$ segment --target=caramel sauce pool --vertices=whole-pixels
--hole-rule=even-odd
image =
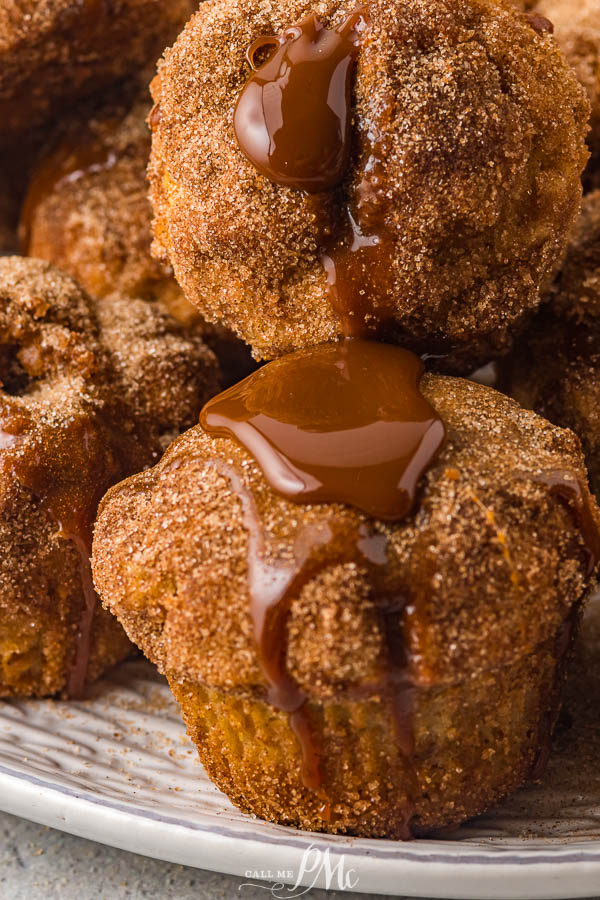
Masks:
[[[319,249],[332,309],[337,313],[345,337],[380,337],[395,314],[395,239],[388,222],[390,212],[384,191],[386,148],[373,124],[360,139],[360,160],[350,167],[353,150],[352,119],[352,78],[361,45],[369,26],[366,7],[359,7],[336,29],[326,29],[313,14],[277,36],[259,36],[246,53],[253,73],[241,91],[234,112],[234,131],[240,149],[260,173],[276,184],[314,195],[315,216],[319,217],[321,196],[337,189],[336,203],[337,213],[327,245]],[[363,175],[358,183],[342,184],[351,167]],[[256,66],[256,55],[271,49],[266,61]]]
[[[361,32],[365,26],[364,12],[359,8],[336,29],[326,29],[313,14],[299,24],[288,28],[279,36],[261,36],[248,48],[247,57],[253,72],[238,98],[234,115],[234,130],[240,148],[257,169],[274,183],[309,192],[322,192],[335,187],[343,178],[350,160],[351,77]],[[274,50],[263,64],[256,67],[255,58],[260,51],[270,47]]]
[[[268,364],[241,382],[208,402],[201,413],[201,424],[210,435],[233,437],[254,456],[271,488],[290,500],[303,503],[338,502],[354,506],[377,519],[397,522],[411,511],[419,481],[444,444],[445,428],[437,413],[419,391],[419,382],[425,367],[414,353],[389,345],[353,340],[303,350]]]

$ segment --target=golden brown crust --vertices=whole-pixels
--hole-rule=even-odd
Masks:
[[[594,154],[600,152],[600,8],[595,0],[513,0],[516,7],[522,11],[544,16],[552,23],[556,42],[575,71],[580,82],[586,90],[591,106],[590,133],[587,138]]]
[[[565,660],[558,656],[553,640],[507,666],[480,674],[477,679],[419,690],[416,701],[415,756],[411,767],[398,751],[389,704],[376,697],[365,700],[342,698],[308,705],[308,716],[322,752],[323,794],[308,791],[299,780],[300,752],[286,715],[255,698],[168,679],[208,774],[241,810],[273,821],[311,830],[358,834],[371,837],[405,838],[403,814],[407,785],[418,784],[418,799],[410,828],[416,836],[437,828],[457,825],[513,792],[529,777],[537,754],[547,738],[548,722],[554,719]],[[329,809],[324,804],[324,793],[330,800]]]
[[[382,525],[343,505],[294,505],[270,491],[254,461],[233,440],[208,438],[197,426],[175,442],[156,468],[112,488],[101,503],[94,541],[94,580],[105,605],[116,614],[131,638],[167,674],[210,775],[243,808],[275,820],[315,828],[397,836],[401,827],[401,797],[407,790],[406,764],[390,740],[390,712],[376,690],[389,649],[383,612],[362,564],[331,562],[292,599],[286,628],[285,667],[307,696],[311,719],[332,760],[331,779],[324,782],[337,809],[333,823],[326,824],[316,799],[300,782],[298,752],[287,719],[265,702],[266,684],[255,645],[250,609],[247,556],[249,536],[232,470],[252,498],[266,542],[263,562],[292,558],[296,539],[303,530],[333,521],[341,535],[352,535],[362,523],[388,538],[387,576],[408,603],[406,618],[397,612],[397,625],[406,637],[417,694],[417,765],[422,793],[418,806],[420,827],[453,823],[485,807],[524,780],[538,748],[543,716],[551,715],[555,692],[556,638],[569,614],[588,592],[587,560],[576,514],[557,498],[542,478],[557,471],[580,481],[587,498],[586,475],[578,440],[490,389],[461,380],[426,376],[422,388],[448,426],[449,442],[423,482],[418,508],[404,524]],[[489,766],[474,768],[487,746]],[[364,771],[372,771],[372,786],[367,789]],[[336,768],[336,755],[351,768]],[[458,776],[459,763],[472,767]],[[463,721],[456,711],[470,707]]]
[[[195,424],[203,404],[219,389],[219,375],[214,356],[203,339],[200,330],[184,328],[158,305],[114,293],[97,302],[95,308],[104,343],[110,348],[112,366],[123,385],[121,396],[133,411],[136,418],[152,424],[157,428],[163,443]]]
[[[82,511],[93,513],[95,490],[156,461],[167,440],[196,419],[200,406],[217,388],[216,364],[212,353],[197,339],[184,339],[176,325],[146,302],[111,297],[102,302],[101,314],[73,280],[43,262],[12,257],[0,260],[0,696],[53,694],[65,688],[74,660],[84,599],[81,570],[82,559],[65,523],[59,520],[61,499],[73,497]],[[94,615],[88,681],[130,651],[129,643],[113,618],[99,608]]]
[[[109,0],[5,0],[0,8],[0,119],[3,124],[1,142],[10,142],[18,135],[48,121],[68,103],[104,88],[156,59],[168,43],[173,40],[196,6],[191,0]]]
[[[374,1],[368,5],[371,27],[360,54],[354,92],[355,158],[343,187],[317,200],[267,182],[243,156],[234,139],[230,113],[248,73],[244,50],[258,34],[275,33],[314,10],[325,22],[338,22],[350,7],[338,0],[287,0],[277,5],[237,0],[210,0],[202,5],[159,67],[152,91],[156,106],[150,174],[157,253],[169,259],[188,299],[211,321],[223,321],[251,344],[257,356],[270,357],[339,336],[340,323],[330,304],[320,258],[328,227],[336,228],[347,194],[361,179],[358,161],[367,130],[374,125],[389,142],[385,186],[390,210],[386,224],[396,237],[394,260],[396,314],[388,338],[449,354],[443,364],[459,369],[507,349],[511,336],[537,307],[539,287],[554,273],[580,200],[579,176],[586,162],[585,133],[589,109],[583,93],[549,35],[540,35],[507,4],[485,0],[415,0],[411,3]]]

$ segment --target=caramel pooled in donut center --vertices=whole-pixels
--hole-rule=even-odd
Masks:
[[[234,115],[234,129],[240,149],[259,171],[274,183],[312,193],[331,190],[344,178],[349,162],[351,138],[351,78],[361,33],[365,26],[364,12],[359,8],[336,29],[326,29],[313,14],[278,36],[261,36],[249,48],[247,58],[254,70],[238,98]],[[267,61],[255,69],[254,56],[268,45],[276,48]]]
[[[268,364],[237,385],[208,402],[201,413],[201,424],[210,434],[233,437],[255,457],[272,489],[295,502],[342,502],[358,508],[377,519],[399,521],[412,509],[419,480],[434,460],[445,439],[444,424],[417,387],[424,370],[423,362],[414,354],[401,348],[358,340],[352,340],[301,351]]]

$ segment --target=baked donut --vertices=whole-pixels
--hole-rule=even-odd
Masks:
[[[555,313],[566,320],[589,324],[600,323],[600,190],[595,190],[584,197],[581,212],[571,236],[566,257],[560,272],[552,288],[549,299]]]
[[[93,523],[98,502],[110,484],[155,462],[170,439],[197,419],[199,407],[217,389],[217,368],[213,355],[197,337],[184,337],[176,323],[144,301],[108,297],[97,307],[72,279],[42,261],[5,257],[0,264],[0,696],[41,696],[64,692],[76,696],[107,667],[130,653],[130,644],[116,620],[96,605],[89,564]]]
[[[537,317],[529,333],[518,345],[501,368],[500,386],[524,407],[534,410],[559,426],[571,428],[582,442],[592,488],[600,499],[600,319],[595,323],[579,324],[575,318],[570,320],[547,309]]]
[[[171,0],[167,4],[157,0],[3,0],[0,10],[0,118],[3,127],[0,143],[11,144],[18,137],[51,120],[69,103],[102,89],[155,60],[183,26],[197,5],[191,0]]]
[[[170,267],[153,260],[150,253],[152,212],[147,198],[146,170],[150,148],[150,134],[146,121],[151,105],[147,80],[122,85],[90,110],[88,103],[59,123],[56,135],[32,172],[21,217],[20,232],[22,250],[27,255],[47,260],[72,275],[92,297],[102,297],[115,291],[143,299],[163,299],[168,308],[171,297],[178,310],[182,299]]]
[[[581,439],[593,489],[600,498],[600,189],[584,196],[581,213],[573,232],[562,268],[546,299],[546,304],[525,334],[499,368],[499,386],[527,408],[533,409],[559,426],[571,428]]]
[[[588,140],[593,153],[600,153],[600,7],[595,0],[536,0],[519,0],[519,4],[531,12],[534,17],[544,16],[551,22],[557,43],[574,69],[581,83],[585,88],[591,104],[592,112],[590,123],[591,129]]]
[[[319,0],[310,6],[296,0],[266,5],[259,0],[216,0],[202,5],[163,60],[153,84],[151,196],[155,214],[155,253],[170,261],[185,295],[210,322],[222,321],[252,346],[256,358],[270,358],[345,335],[376,336],[431,355],[445,369],[467,371],[508,349],[513,336],[538,307],[540,288],[553,278],[579,205],[589,106],[582,89],[548,32],[535,27],[504,0],[371,0],[365,13],[340,0]],[[268,124],[258,96],[277,67],[302,51],[317,57],[320,39],[332,50],[318,73],[319,90],[305,92],[297,77],[282,140],[286,153],[269,174],[249,144],[263,140]],[[342,84],[335,116],[324,101],[338,56],[346,76],[347,97]],[[313,170],[294,180],[284,170],[301,169],[307,158]]]
[[[240,809],[276,822],[313,830],[395,838],[456,824],[486,808],[541,771],[574,625],[598,558],[600,514],[588,490],[585,467],[577,439],[487,387],[459,379],[426,374],[420,392],[444,423],[447,441],[417,485],[416,505],[402,522],[390,522],[340,502],[298,502],[273,490],[256,458],[232,437],[208,435],[199,424],[176,441],[155,468],[113,486],[101,503],[94,537],[94,581],[105,606],[116,615],[129,636],[167,677],[208,774]],[[254,414],[262,420],[288,401],[289,371],[311,350],[271,363],[222,396],[244,423]],[[363,369],[388,394],[394,391],[377,366]],[[280,364],[264,393],[259,379]],[[207,406],[221,420],[217,399]],[[331,374],[323,369],[324,398]],[[287,424],[297,424],[302,404]],[[288,483],[297,469],[284,467]],[[355,447],[346,431],[346,448]]]
[[[151,256],[152,213],[147,194],[146,168],[150,151],[150,133],[146,122],[151,106],[148,88],[149,74],[143,73],[137,80],[124,84],[89,110],[89,103],[67,116],[59,125],[53,140],[39,159],[31,177],[21,216],[20,233],[22,251],[27,255],[46,260],[73,276],[92,297],[101,298],[114,292],[161,303],[174,318],[197,331],[218,355],[227,383],[232,383],[248,374],[254,367],[248,349],[222,326],[208,326],[194,307],[186,301],[169,265],[157,261]]]

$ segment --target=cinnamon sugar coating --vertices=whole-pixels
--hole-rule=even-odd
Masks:
[[[85,604],[85,558],[98,500],[112,483],[157,461],[165,443],[196,419],[200,405],[218,388],[217,369],[212,352],[197,338],[184,337],[176,323],[144,301],[108,297],[97,307],[72,279],[42,261],[8,257],[0,260],[0,696],[47,695],[66,690],[80,646]],[[130,644],[114,619],[98,607],[93,613],[86,680],[91,681],[130,651]]]
[[[148,198],[146,171],[150,149],[150,134],[146,120],[151,108],[148,86],[150,76],[147,70],[136,80],[124,84],[90,109],[89,102],[67,116],[59,125],[53,141],[38,161],[30,181],[21,216],[21,242],[26,255],[49,261],[75,278],[90,295],[98,299],[115,292],[160,303],[173,317],[202,337],[217,353],[228,381],[232,382],[247,375],[253,366],[250,356],[241,343],[223,327],[208,325],[193,306],[187,302],[173,275],[170,265],[153,259],[150,250],[152,235],[152,213]]]
[[[61,121],[49,148],[38,162],[30,180],[21,220],[21,236],[24,253],[45,260],[71,274],[92,297],[101,297],[116,291],[142,299],[171,298],[177,303],[180,293],[169,266],[153,260],[150,253],[151,235],[151,211],[147,197],[146,167],[150,150],[150,134],[146,121],[151,105],[147,83],[123,84],[105,100],[90,109],[87,103]]]
[[[269,819],[306,828],[393,837],[403,834],[403,806],[416,776],[415,830],[461,822],[517,787],[529,774],[547,722],[554,714],[564,650],[558,650],[557,636],[590,587],[584,542],[575,509],[554,494],[543,478],[556,472],[578,481],[596,522],[600,513],[588,493],[585,467],[577,439],[489,388],[465,381],[428,375],[421,388],[447,425],[449,441],[423,481],[417,508],[405,522],[386,526],[345,505],[294,505],[270,490],[253,458],[231,439],[209,437],[197,426],[176,441],[156,467],[112,488],[101,503],[95,532],[93,565],[96,586],[106,607],[117,616],[130,637],[168,677],[209,774],[239,807]],[[341,543],[363,526],[388,539],[385,578],[407,602],[406,611],[390,615],[361,562],[340,561],[333,544],[331,563],[305,578],[290,604],[283,650],[286,670],[308,697],[308,713],[325,768],[319,795],[302,786],[298,745],[286,715],[269,703],[250,613],[248,496],[265,543],[260,566],[290,563],[299,535],[334,524]],[[403,635],[415,688],[415,756],[411,762],[398,752],[390,706],[376,688],[387,660],[390,634]],[[332,817],[323,812],[324,794]]]
[[[7,143],[43,123],[48,122],[70,102],[104,88],[156,59],[167,45],[174,39],[197,5],[191,0],[171,0],[167,3],[156,0],[27,0],[5,0],[0,7],[0,119],[3,125],[0,143]]]
[[[331,193],[309,196],[268,182],[241,153],[233,134],[232,111],[249,72],[244,52],[260,34],[276,34],[313,11],[325,25],[337,25],[354,6],[337,0],[266,2],[255,0],[215,0],[202,5],[163,60],[151,88],[155,104],[150,172],[156,254],[170,261],[187,298],[211,321],[222,321],[250,343],[256,356],[267,358],[338,337],[342,326],[331,305],[320,253],[340,231],[344,207],[362,179],[371,139],[383,155],[385,179],[379,190],[387,206],[386,226],[393,235],[391,289],[395,312],[384,336],[414,349],[443,354],[446,368],[465,370],[508,349],[512,337],[539,305],[539,288],[552,278],[581,198],[579,178],[586,161],[585,135],[590,106],[550,35],[537,33],[509,3],[490,0],[373,0],[369,4],[370,27],[361,43],[353,91],[353,157],[344,183]]]
[[[600,7],[596,0],[518,0],[517,5],[546,17],[552,22],[557,43],[574,69],[579,80],[586,90],[592,107],[591,128],[589,142],[593,152],[600,152]]]

